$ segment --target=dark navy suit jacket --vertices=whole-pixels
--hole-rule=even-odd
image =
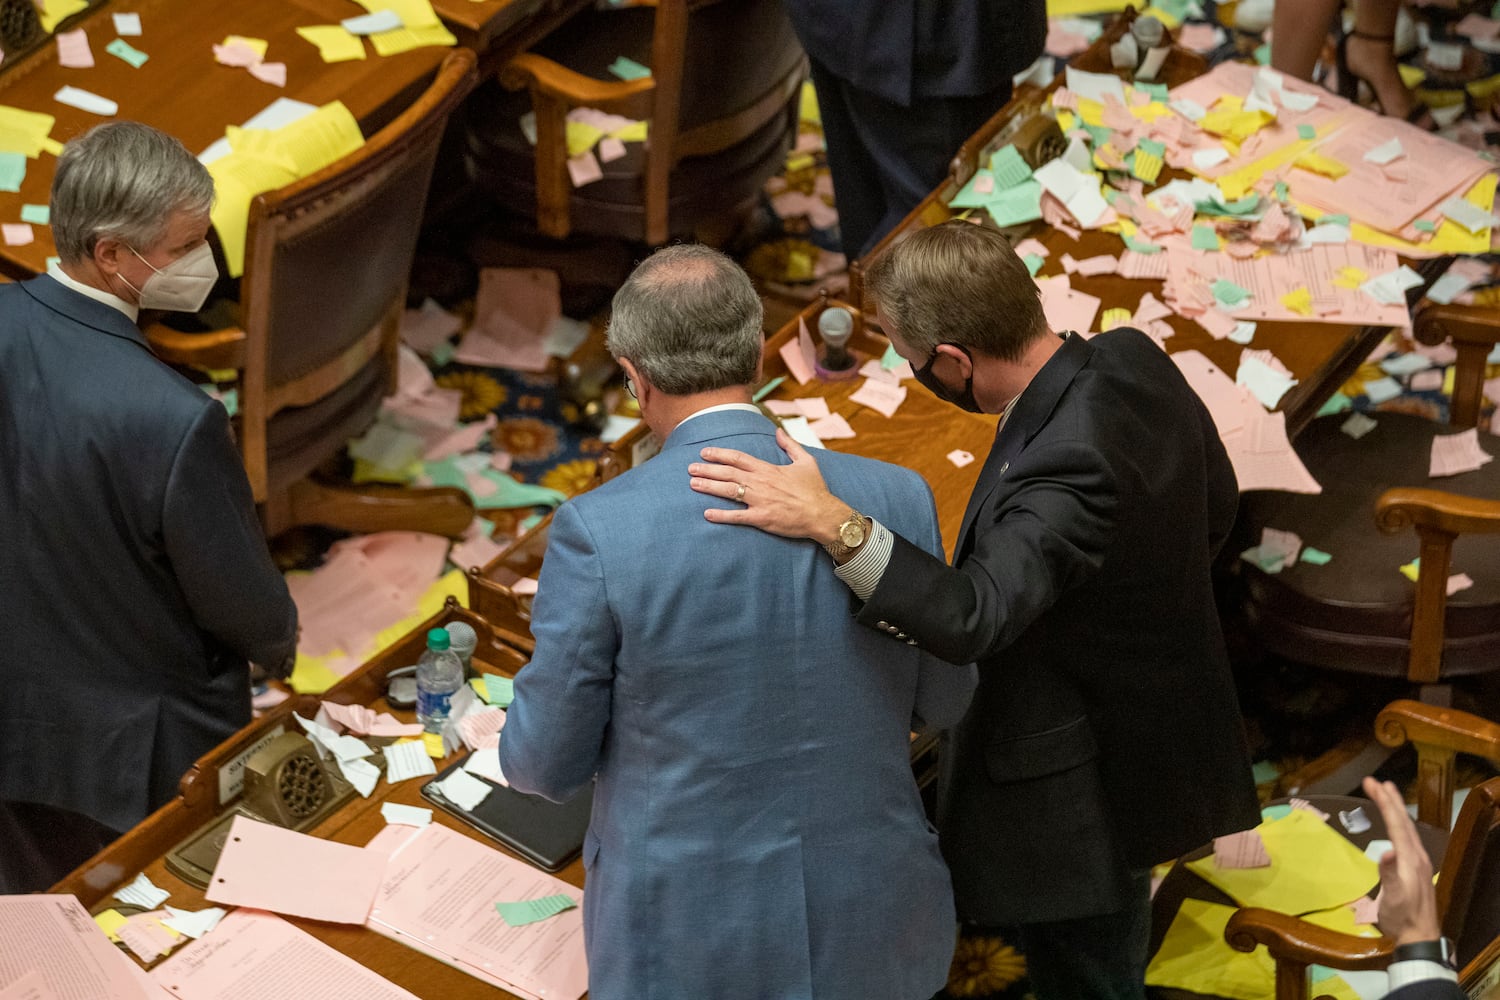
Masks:
[[[0,761],[0,800],[35,802],[80,812],[115,830],[127,830],[176,794],[177,782],[194,761],[250,720],[247,660],[278,666],[295,647],[296,610],[267,550],[224,407],[154,357],[137,327],[121,312],[46,277],[0,287]]]
[[[1071,335],[1034,378],[1004,424],[974,488],[951,567],[898,537],[889,567],[858,617],[873,627],[894,626],[949,662],[978,662],[980,680],[973,704],[956,733],[938,819],[961,917],[991,924],[1033,923],[1115,912],[1126,902],[1124,873],[1176,857],[1208,840],[1260,822],[1250,764],[1211,587],[1210,566],[1233,522],[1238,499],[1235,476],[1210,416],[1169,358],[1141,332],[1122,328],[1087,340]]]
[[[973,96],[990,93],[1031,64],[1042,49],[1047,31],[1045,0],[786,0],[787,12],[806,51],[832,73],[860,89],[905,106],[917,98]]]

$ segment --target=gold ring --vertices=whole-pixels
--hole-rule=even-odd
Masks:
[[[743,502],[747,489],[746,484],[739,484],[734,499],[737,502]]]

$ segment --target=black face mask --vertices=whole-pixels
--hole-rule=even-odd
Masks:
[[[934,349],[932,356],[922,368],[914,370],[914,376],[918,382],[940,399],[973,413],[980,413],[984,412],[976,401],[973,391],[972,374],[967,380],[962,390],[955,390],[944,385],[934,374],[932,370],[938,357],[938,352]],[[958,347],[970,360],[972,370],[972,355],[964,348]]]

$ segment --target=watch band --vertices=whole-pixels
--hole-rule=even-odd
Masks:
[[[1456,960],[1453,942],[1444,936],[1434,940],[1413,942],[1397,946],[1392,953],[1393,961],[1406,961],[1419,960],[1435,962],[1456,970]]]

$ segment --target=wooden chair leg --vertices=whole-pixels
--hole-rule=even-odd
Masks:
[[[455,538],[460,538],[476,516],[472,501],[463,490],[448,487],[423,489],[370,485],[344,485],[305,479],[295,484],[280,496],[271,498],[264,506],[262,515],[269,537],[298,525],[316,524],[354,532],[374,532],[395,530],[418,531]]]

